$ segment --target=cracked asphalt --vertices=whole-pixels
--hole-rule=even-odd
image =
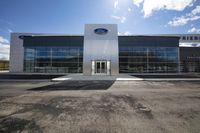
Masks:
[[[199,133],[200,129],[200,81],[180,81],[162,82],[150,81],[71,81],[59,82],[39,81],[13,82],[2,81],[0,84],[0,132],[5,133],[16,133],[20,132],[25,133],[53,133],[57,132],[62,133]]]

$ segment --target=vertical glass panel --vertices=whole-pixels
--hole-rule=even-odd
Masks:
[[[101,62],[101,73],[106,73],[106,63],[105,62]]]
[[[100,73],[100,62],[96,62],[96,73]]]

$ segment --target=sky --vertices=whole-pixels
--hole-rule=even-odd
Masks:
[[[14,32],[43,33],[68,34],[84,34],[84,24],[118,24],[118,33],[121,35],[125,35],[138,34],[142,35],[147,34],[177,34],[200,33],[200,0],[0,0],[0,59],[9,59],[10,33]]]

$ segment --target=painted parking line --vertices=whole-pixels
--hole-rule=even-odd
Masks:
[[[139,78],[118,78],[115,80],[120,81],[143,81],[145,79]]]
[[[55,78],[51,80],[54,81],[64,81],[72,79],[73,78],[66,78],[62,77],[64,78],[61,77],[59,78]]]
[[[149,81],[200,81],[200,78],[144,78],[144,80]]]

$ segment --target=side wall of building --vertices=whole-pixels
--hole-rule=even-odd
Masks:
[[[23,40],[18,37],[23,34],[17,33],[12,33],[11,36],[10,51],[10,60],[9,71],[11,72],[18,73],[23,72],[23,63],[24,55]]]

